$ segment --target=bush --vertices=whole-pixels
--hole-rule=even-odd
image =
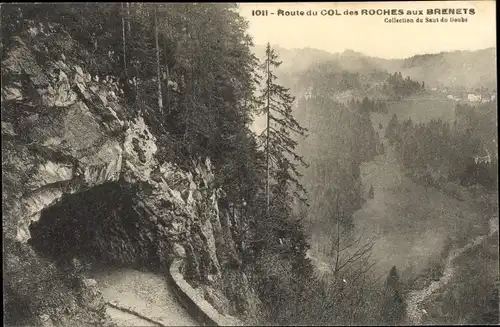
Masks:
[[[357,272],[349,270],[336,277],[329,273],[324,276],[300,274],[293,270],[290,262],[274,253],[263,253],[256,264],[259,268],[257,289],[265,308],[267,308],[266,319],[270,324],[287,325],[342,325],[365,324],[376,323],[379,318],[381,291],[369,275],[361,275]]]

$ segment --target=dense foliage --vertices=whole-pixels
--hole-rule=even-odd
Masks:
[[[384,113],[388,113],[387,101],[377,99],[373,99],[366,97],[364,97],[361,101],[357,100],[351,100],[350,105],[350,106],[355,107],[360,109],[357,109],[361,112],[371,112]]]
[[[368,67],[363,73],[349,71],[331,63],[319,65],[304,73],[299,86],[312,89],[311,95],[296,102],[289,90],[278,83],[275,69],[280,66],[279,55],[268,45],[265,58],[257,58],[251,53],[252,40],[247,34],[247,22],[237,13],[237,4],[175,3],[76,3],[70,4],[19,4],[2,6],[2,56],[8,52],[15,36],[30,35],[34,26],[53,29],[45,42],[50,46],[37,57],[42,67],[46,59],[59,60],[62,55],[79,63],[94,79],[118,81],[124,92],[120,99],[132,116],[142,115],[156,137],[159,161],[172,161],[184,168],[190,168],[193,159],[208,156],[215,165],[216,182],[228,195],[220,204],[220,209],[231,211],[234,222],[237,215],[241,222],[232,232],[244,270],[263,303],[262,316],[268,322],[282,324],[354,324],[380,321],[380,314],[390,323],[400,322],[405,306],[396,282],[389,282],[383,302],[368,272],[369,264],[364,255],[370,251],[370,245],[361,245],[363,256],[347,258],[339,256],[341,246],[340,233],[346,231],[346,242],[353,225],[352,214],[361,207],[364,197],[361,185],[360,166],[382,152],[383,146],[370,120],[370,112],[387,113],[386,103],[363,95],[345,103],[333,99],[337,92],[366,91],[376,84],[379,98],[400,99],[423,91],[426,86],[398,73],[391,74]],[[395,115],[387,128],[386,136],[400,154],[403,163],[412,177],[437,183],[460,180],[463,184],[478,183],[491,188],[496,177],[497,157],[486,163],[475,163],[473,159],[484,156],[482,149],[491,149],[490,141],[495,135],[484,109],[457,107],[458,120],[453,126],[439,121],[422,124],[399,122]],[[333,242],[325,255],[354,261],[357,265],[337,263],[332,277],[320,278],[314,275],[306,254],[309,247],[303,223],[306,217]],[[252,114],[264,111],[271,123],[261,139],[249,129]],[[308,127],[314,127],[306,141],[298,142]],[[308,211],[298,210],[300,201],[311,204]],[[395,268],[387,281],[398,278]],[[307,169],[302,158],[306,155],[311,166]],[[373,198],[373,187],[367,196]]]
[[[419,93],[425,89],[425,82],[420,83],[416,81],[413,81],[408,75],[405,79],[400,72],[396,72],[388,77],[386,83],[384,83],[384,91],[393,99],[401,99],[408,96]]]
[[[384,301],[382,307],[382,318],[384,322],[391,325],[395,325],[400,324],[403,320],[405,316],[406,312],[406,304],[402,295],[401,285],[399,278],[399,274],[396,267],[394,265],[390,271],[386,280],[386,286],[384,294]]]
[[[14,37],[43,39],[37,60],[42,68],[48,59],[56,61],[67,58],[79,65],[96,80],[117,81],[124,92],[120,100],[132,116],[142,115],[157,139],[159,161],[171,161],[188,170],[194,159],[209,157],[215,166],[216,182],[228,195],[220,204],[220,210],[229,210],[240,219],[239,230],[232,230],[243,264],[242,269],[249,273],[250,279],[264,302],[271,300],[267,278],[268,271],[278,260],[288,265],[297,276],[309,276],[312,268],[305,256],[308,247],[300,216],[291,209],[294,203],[293,193],[302,189],[294,170],[294,161],[302,161],[294,153],[294,141],[286,136],[300,127],[294,120],[291,110],[294,98],[276,83],[262,83],[271,86],[270,94],[271,100],[285,102],[274,107],[285,120],[276,114],[272,116],[278,127],[271,144],[273,162],[270,184],[270,205],[266,203],[266,150],[249,128],[252,115],[262,102],[256,97],[261,75],[266,77],[266,71],[260,71],[259,61],[251,52],[252,39],[246,34],[247,22],[237,13],[237,4],[202,4],[83,3],[79,4],[17,4],[2,7],[2,55],[6,54],[15,42]],[[263,263],[270,257],[273,264]],[[268,321],[274,319],[263,312]]]
[[[478,184],[490,190],[494,190],[496,185],[498,160],[495,143],[496,135],[495,116],[494,112],[495,104],[491,103],[481,105],[477,107],[458,105],[456,109],[456,119],[453,124],[437,120],[416,124],[410,119],[403,121],[398,121],[397,116],[393,116],[387,127],[386,136],[391,144],[394,144],[408,175],[414,179],[427,185],[442,186],[449,182],[468,186],[469,185]]]
[[[381,143],[377,134],[372,125],[369,114],[369,110],[373,110],[371,104],[378,102],[367,99],[362,102],[352,100],[345,104],[340,103],[325,96],[316,95],[309,99],[303,99],[299,104],[299,109],[306,113],[302,119],[307,127],[313,127],[308,138],[302,143],[300,148],[301,154],[307,154],[311,164],[308,170],[304,172],[303,181],[310,193],[311,208],[309,212],[311,218],[317,222],[323,220],[324,224],[330,225],[336,221],[332,214],[332,210],[335,211],[335,199],[338,197],[342,211],[346,218],[342,221],[347,224],[351,224],[350,215],[361,207],[363,199],[361,188],[360,171],[359,164],[372,160],[379,152]]]

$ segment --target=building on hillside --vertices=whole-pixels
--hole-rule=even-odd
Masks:
[[[489,151],[485,147],[485,156],[481,156],[477,155],[473,157],[474,159],[475,164],[488,164],[492,162],[491,156]]]
[[[477,94],[468,94],[467,99],[468,97],[468,101],[473,102],[480,102],[482,98],[481,94],[475,95]]]
[[[495,101],[496,97],[496,95],[491,95],[491,99],[490,97],[491,101]]]

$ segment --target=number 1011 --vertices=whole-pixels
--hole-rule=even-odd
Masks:
[[[268,16],[268,10],[252,10],[252,16]]]

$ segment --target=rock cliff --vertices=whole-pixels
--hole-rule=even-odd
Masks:
[[[47,46],[57,37],[60,42],[73,43],[67,34],[56,32],[53,26],[31,26],[11,44],[2,63],[2,131],[3,227],[5,263],[6,306],[14,308],[10,323],[50,326],[109,324],[99,292],[77,274],[72,277],[62,272],[56,261],[67,255],[69,259],[89,254],[107,262],[125,265],[165,267],[176,257],[186,257],[188,278],[202,285],[206,294],[216,294],[228,278],[235,279],[243,288],[233,287],[232,297],[246,298],[240,289],[247,289],[244,274],[238,270],[239,259],[232,239],[230,222],[224,209],[217,205],[224,192],[213,186],[215,177],[209,159],[194,161],[191,171],[184,171],[172,163],[159,161],[155,156],[157,150],[156,139],[149,131],[137,108],[127,106],[120,96],[123,92],[113,78],[101,79],[84,71],[84,62],[67,53],[55,53]],[[220,309],[230,311],[231,304]]]

